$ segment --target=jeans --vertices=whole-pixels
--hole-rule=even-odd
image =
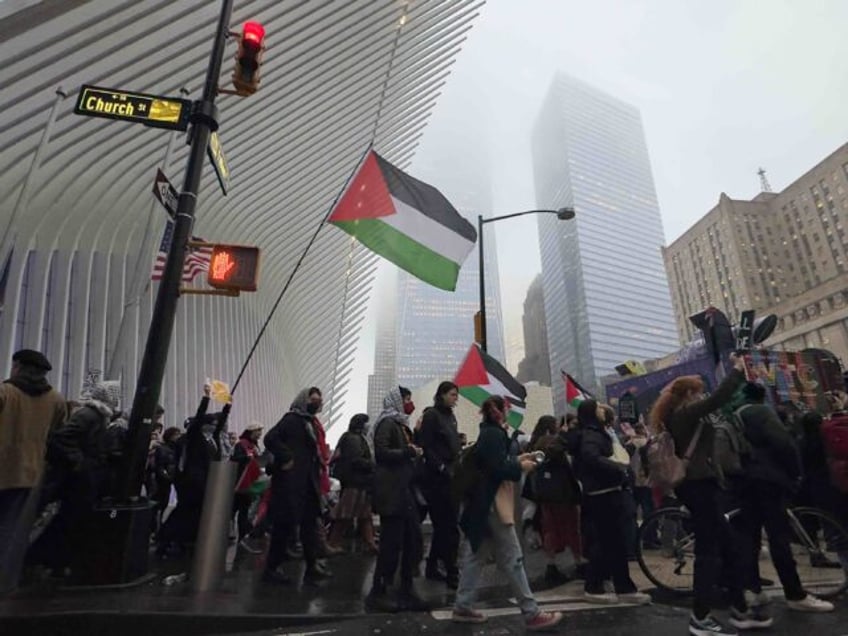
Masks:
[[[513,525],[506,525],[501,522],[496,512],[491,510],[488,517],[489,535],[475,553],[467,540],[463,541],[463,564],[461,570],[458,589],[456,595],[455,608],[462,610],[471,610],[475,601],[479,580],[489,554],[494,553],[498,569],[506,578],[513,594],[517,599],[518,605],[525,618],[530,619],[539,613],[539,609],[530,589],[525,570],[522,551]]]
[[[690,511],[695,537],[694,594],[693,614],[700,620],[707,616],[711,610],[714,591],[719,582],[723,564],[727,583],[730,587],[730,599],[733,606],[740,610],[747,610],[741,583],[741,568],[738,560],[731,557],[739,551],[730,525],[724,516],[720,501],[720,488],[715,480],[686,480],[676,490],[677,496]]]
[[[448,574],[453,574],[457,572],[457,559],[459,544],[458,513],[451,494],[451,487],[449,478],[440,476],[430,476],[431,482],[427,492],[427,501],[433,528],[433,532],[428,561],[429,567],[436,567],[438,560],[442,561]]]
[[[627,545],[630,519],[628,512],[628,503],[626,498],[633,496],[628,492],[616,491],[604,494],[585,496],[583,500],[583,512],[595,534],[588,555],[589,560],[585,585],[585,591],[590,594],[604,594],[604,581],[611,578],[617,594],[634,593],[637,589],[630,576],[627,554]]]
[[[771,558],[780,580],[787,600],[802,600],[806,595],[798,575],[791,548],[792,533],[786,511],[787,503],[786,494],[779,486],[758,480],[750,480],[742,491],[742,511],[740,525],[744,533],[745,565],[744,587],[757,593],[761,591],[759,572],[759,557],[762,531],[764,527],[768,536]]]
[[[31,519],[26,519],[25,510],[31,492],[30,488],[0,489],[0,593],[12,591],[16,586],[26,548]]]

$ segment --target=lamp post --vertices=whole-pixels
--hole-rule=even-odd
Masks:
[[[483,229],[485,224],[521,216],[533,214],[555,214],[559,220],[569,220],[575,218],[575,210],[570,207],[564,207],[557,210],[531,210],[484,219],[482,215],[478,215],[478,238],[479,272],[480,305],[479,312],[479,343],[482,351],[487,352],[487,326],[486,317],[484,243]]]

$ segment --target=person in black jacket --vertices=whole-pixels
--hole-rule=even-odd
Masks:
[[[333,548],[340,548],[344,534],[355,520],[366,548],[376,555],[378,551],[374,536],[373,515],[371,496],[375,467],[371,451],[365,436],[368,414],[361,413],[353,416],[350,422],[348,431],[342,435],[338,443],[337,456],[333,463],[334,475],[341,483],[340,499],[331,512],[333,522],[329,542]]]
[[[224,420],[219,414],[207,414],[211,392],[211,386],[207,384],[203,388],[204,393],[194,417],[188,418],[184,423],[185,433],[180,439],[177,447],[178,457],[177,470],[174,484],[177,495],[177,505],[160,529],[157,539],[157,555],[164,558],[171,549],[183,550],[195,543],[198,533],[209,469],[212,461],[221,456],[221,439]]]
[[[624,491],[628,484],[629,456],[612,430],[607,430],[607,410],[592,398],[581,402],[578,408],[580,439],[575,455],[575,470],[583,486],[583,513],[586,519],[586,525],[594,534],[588,543],[589,559],[585,584],[585,597],[587,601],[602,603],[626,602],[631,603],[650,603],[650,597],[638,591],[630,576],[627,554],[627,510]],[[605,593],[604,581],[612,578],[616,594]]]
[[[271,472],[271,515],[273,519],[273,530],[263,578],[268,582],[286,584],[291,582],[290,577],[283,572],[280,566],[284,560],[287,547],[298,530],[303,548],[303,555],[306,565],[304,583],[317,584],[331,576],[330,572],[318,563],[318,536],[317,521],[320,515],[320,474],[321,466],[316,435],[311,421],[322,405],[321,391],[314,386],[300,392],[291,405],[290,410],[268,433],[264,439],[265,447],[272,453],[274,460]]]
[[[751,445],[750,457],[745,468],[746,482],[740,493],[742,500],[742,523],[745,539],[745,588],[754,592],[762,604],[759,565],[760,544],[763,528],[768,536],[771,558],[783,587],[787,604],[790,609],[811,612],[828,612],[834,610],[834,604],[817,598],[803,589],[792,554],[791,543],[793,534],[786,510],[792,496],[800,486],[802,471],[800,452],[791,434],[772,407],[765,403],[766,389],[760,384],[749,382],[742,388],[747,404],[736,411],[744,427],[745,436]]]
[[[454,409],[459,397],[457,385],[446,380],[439,385],[434,400],[434,406],[425,410],[418,438],[423,451],[424,464],[423,471],[423,485],[433,527],[433,534],[425,574],[428,580],[445,581],[449,589],[456,589],[459,578],[457,559],[459,544],[458,510],[451,495],[451,473],[461,450],[461,445]],[[439,571],[439,560],[445,566],[445,575]]]
[[[163,514],[169,503],[171,489],[176,478],[177,468],[177,456],[179,440],[182,434],[178,427],[170,427],[163,432],[162,443],[155,448],[152,464],[153,471],[152,498],[156,503],[154,525],[157,532],[161,526]]]
[[[373,502],[375,510],[380,516],[381,531],[378,556],[371,590],[366,599],[366,608],[370,611],[422,611],[428,609],[413,589],[413,577],[421,557],[421,531],[413,485],[416,466],[424,451],[413,443],[413,433],[408,424],[408,417],[415,410],[410,391],[402,387],[394,387],[384,399],[384,408],[377,422],[374,435],[374,445],[376,464]],[[400,560],[401,567],[399,592],[396,604],[386,595],[392,582]]]

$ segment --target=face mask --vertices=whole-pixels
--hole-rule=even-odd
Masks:
[[[320,409],[320,404],[312,402],[308,402],[306,406],[306,410],[309,414],[313,415],[317,413]]]
[[[411,402],[408,402],[404,403],[403,410],[406,415],[409,415],[413,413],[415,409],[415,407],[414,403],[410,401]]]

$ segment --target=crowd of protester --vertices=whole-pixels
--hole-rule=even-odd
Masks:
[[[545,556],[544,582],[551,587],[581,578],[586,602],[644,604],[652,598],[636,587],[629,568],[639,549],[658,547],[659,537],[639,536],[638,527],[657,507],[675,500],[689,509],[695,536],[694,601],[688,632],[700,636],[767,627],[773,623],[758,568],[763,530],[789,609],[820,613],[835,608],[802,588],[792,555],[786,506],[798,502],[823,508],[844,523],[848,520],[848,455],[838,442],[848,430],[845,393],[831,395],[828,413],[789,413],[768,405],[763,386],[746,381],[741,360],[731,356],[732,369],[709,396],[700,377],[678,377],[663,390],[648,416],[621,420],[614,409],[594,399],[584,399],[568,417],[542,416],[528,435],[508,427],[509,402],[497,395],[483,402],[477,439],[469,445],[453,412],[460,395],[454,382],[441,382],[432,402],[417,417],[410,390],[391,388],[377,419],[357,413],[331,453],[320,417],[324,400],[318,387],[301,390],[280,420],[267,431],[254,421],[236,436],[226,430],[226,417],[210,411],[210,387],[206,385],[196,413],[180,426],[164,426],[162,409],[157,410],[143,493],[155,503],[150,539],[159,559],[180,558],[190,552],[197,537],[211,462],[229,459],[237,465],[230,534],[240,550],[253,554],[265,553],[263,581],[274,586],[293,583],[292,560],[304,560],[303,583],[320,586],[333,576],[327,560],[356,546],[377,557],[365,607],[372,611],[421,611],[429,606],[417,593],[415,579],[421,575],[455,593],[453,621],[476,623],[487,620],[474,606],[483,568],[493,559],[531,631],[554,628],[563,617],[540,609],[529,586],[524,550],[540,548]],[[117,382],[97,382],[76,402],[68,402],[46,382],[50,364],[40,352],[25,350],[15,353],[12,376],[0,386],[0,552],[4,589],[13,587],[23,563],[58,576],[73,576],[74,552],[96,531],[91,513],[95,502],[115,497],[127,424]],[[658,486],[651,473],[653,444],[660,435],[671,435],[677,455],[686,461],[685,478],[673,488]],[[738,423],[742,446],[730,460],[719,453],[728,422]],[[730,601],[728,628],[714,613],[717,588],[724,588]],[[432,532],[428,547],[421,525],[429,517]],[[739,508],[739,522],[729,524],[724,513]]]

